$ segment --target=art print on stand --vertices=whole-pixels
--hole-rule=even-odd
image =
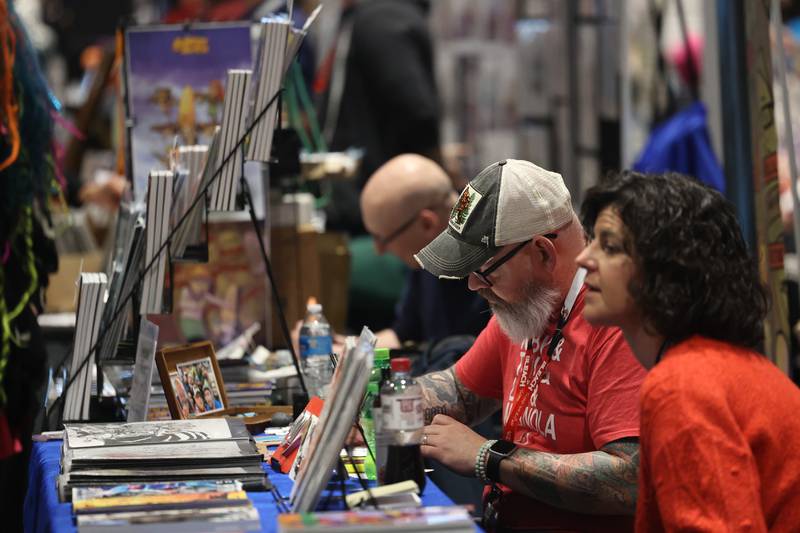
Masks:
[[[168,443],[208,441],[234,439],[248,437],[242,421],[230,421],[225,419],[170,421],[121,423],[66,424],[65,430],[68,445],[70,449],[102,447],[160,444]]]
[[[134,196],[138,200],[144,200],[147,176],[152,169],[169,169],[169,153],[176,140],[179,145],[209,145],[215,126],[221,123],[224,85],[228,69],[247,69],[252,67],[252,48],[249,22],[223,23],[127,28],[125,35],[125,71],[128,112],[132,125],[129,138],[130,162],[129,176],[133,183]]]

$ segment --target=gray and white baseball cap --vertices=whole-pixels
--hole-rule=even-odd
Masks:
[[[569,193],[560,174],[543,169],[528,161],[508,159],[490,165],[478,174],[463,190],[458,201],[451,211],[448,228],[418,253],[414,257],[422,267],[440,278],[464,278],[494,256],[499,247],[524,241],[536,235],[551,233],[565,225],[573,219],[574,214]]]

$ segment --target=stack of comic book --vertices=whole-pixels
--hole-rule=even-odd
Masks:
[[[197,531],[233,532],[260,530],[259,513],[249,501],[240,481],[195,481],[117,484],[73,489],[72,502],[78,528],[81,533],[97,533],[156,532],[161,531],[193,533]]]
[[[261,465],[262,458],[250,436],[243,421],[238,419],[218,418],[147,422],[88,424],[66,424],[62,452],[62,473],[58,479],[59,494],[63,502],[71,498],[73,489],[117,484],[209,480],[234,480],[242,482],[247,488],[266,488],[268,483]]]
[[[367,509],[363,510],[320,512],[297,514],[283,514],[278,516],[278,533],[324,532],[329,533],[359,532],[366,533],[403,531],[408,532],[471,532],[476,530],[467,508],[458,506],[448,506],[444,507],[413,507],[400,509],[384,510]]]

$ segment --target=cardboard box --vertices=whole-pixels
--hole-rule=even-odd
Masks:
[[[271,230],[271,261],[288,326],[290,330],[304,317],[308,298],[314,296],[323,306],[323,312],[336,332],[344,332],[346,322],[350,267],[350,258],[346,235],[332,232],[321,234],[310,228],[279,227]],[[281,330],[273,300],[270,293],[272,347],[285,347],[286,343]]]
[[[96,251],[83,254],[63,254],[59,256],[59,270],[50,276],[45,298],[45,312],[49,313],[72,312],[76,311],[77,301],[77,280],[81,272],[99,272],[104,271],[104,257],[102,252]]]

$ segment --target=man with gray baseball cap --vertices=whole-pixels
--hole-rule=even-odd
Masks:
[[[451,213],[448,228],[418,253],[416,259],[425,269],[442,278],[465,278],[492,257],[503,246],[529,240],[533,234],[545,235],[570,223],[575,215],[572,208],[570,195],[559,174],[542,169],[530,162],[517,160],[504,160],[488,167],[465,187]]]
[[[617,328],[591,326],[582,317],[584,286],[584,269],[578,269],[574,260],[585,245],[585,234],[573,210],[570,195],[560,175],[525,161],[507,159],[488,166],[467,185],[451,212],[447,229],[414,257],[423,268],[442,278],[468,278],[468,286],[488,300],[494,315],[469,352],[448,370],[420,376],[427,424],[422,439],[422,453],[463,475],[476,476],[487,485],[484,501],[484,525],[488,528],[618,531],[633,530],[638,462],[638,392],[645,375]],[[504,437],[497,441],[485,439],[468,428],[502,407]],[[607,301],[608,307],[624,309],[620,302]]]

